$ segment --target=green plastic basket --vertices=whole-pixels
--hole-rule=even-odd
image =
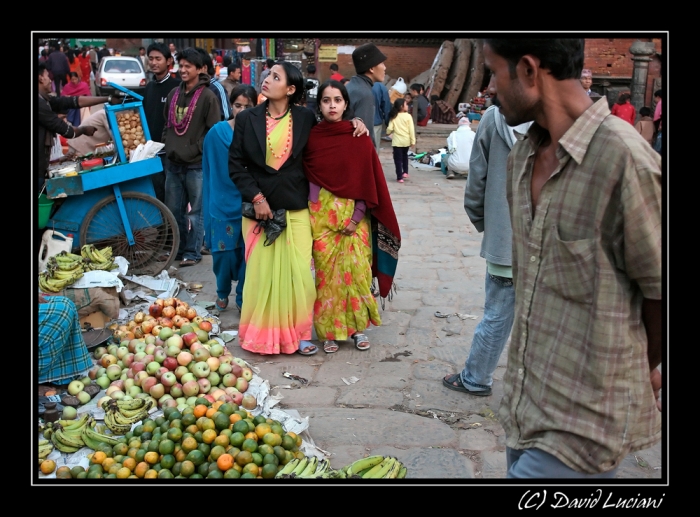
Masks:
[[[54,201],[50,199],[43,192],[39,197],[38,208],[39,221],[38,219],[39,230],[45,228],[47,224],[50,217],[51,212]]]

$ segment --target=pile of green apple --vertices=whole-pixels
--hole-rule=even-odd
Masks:
[[[212,402],[219,400],[230,402],[251,410],[257,406],[257,401],[253,395],[246,392],[253,373],[245,361],[236,357],[216,339],[210,338],[212,322],[197,316],[187,318],[192,309],[174,299],[162,300],[163,306],[157,303],[151,305],[148,315],[140,311],[127,325],[118,327],[115,331],[115,337],[120,342],[94,348],[93,355],[97,363],[89,373],[89,378],[106,391],[106,396],[112,399],[153,398],[154,404],[161,408],[171,407],[182,408],[193,404],[198,397],[203,397]],[[162,316],[164,312],[170,313],[176,311],[173,318]]]

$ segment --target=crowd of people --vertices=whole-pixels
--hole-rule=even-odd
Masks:
[[[450,151],[467,172],[464,206],[471,223],[483,236],[480,255],[486,260],[484,318],[476,327],[464,369],[441,379],[445,388],[474,396],[491,396],[494,370],[509,338],[510,344],[499,418],[504,427],[508,478],[612,478],[627,454],[656,444],[661,435],[660,402],[662,348],[661,225],[661,155],[650,146],[660,140],[662,91],[654,92],[658,114],[642,107],[638,123],[625,93],[611,111],[606,99],[592,94],[583,62],[584,39],[484,39],[484,61],[491,75],[488,90],[492,103],[469,141],[468,158],[459,153],[456,139]],[[163,142],[163,185],[155,190],[176,217],[181,237],[177,258],[181,268],[200,262],[203,248],[211,253],[217,288],[216,308],[227,311],[235,281],[235,306],[240,312],[239,341],[241,348],[260,355],[317,353],[313,330],[328,355],[348,341],[363,352],[372,346],[364,330],[382,323],[379,300],[391,299],[401,243],[399,226],[377,151],[376,125],[386,124],[391,139],[398,183],[408,178],[407,152],[415,143],[415,130],[406,97],[400,97],[389,107],[376,83],[384,83],[387,57],[371,42],[357,47],[352,55],[356,74],[348,80],[336,73],[322,84],[287,61],[268,61],[258,96],[255,88],[241,83],[236,63],[227,63],[227,76],[221,85],[215,75],[216,62],[201,48],[177,50],[155,42],[144,51],[153,76],[144,95],[144,108],[153,139]],[[75,326],[76,316],[62,297],[39,298],[39,349],[41,380],[61,382],[88,366]],[[56,112],[110,102],[111,98],[53,96],[82,76],[52,52],[38,66],[41,144],[57,132],[69,139],[95,133],[96,126],[68,124]],[[410,85],[412,108],[418,111],[418,124],[427,123],[437,105],[443,117],[451,115],[417,83]],[[48,161],[43,161],[37,179],[41,188]],[[177,61],[178,78],[169,74]],[[313,103],[305,95],[313,89]]]

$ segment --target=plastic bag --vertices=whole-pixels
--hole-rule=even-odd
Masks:
[[[268,246],[272,244],[282,232],[286,226],[286,209],[280,209],[273,211],[273,218],[266,220],[259,220],[254,231],[256,234],[264,230],[266,235],[266,239],[263,245]],[[256,219],[254,207],[252,203],[248,202],[242,202],[242,216],[252,219]]]
[[[405,94],[407,90],[407,86],[402,77],[399,77],[394,85],[392,85],[392,88],[402,94]]]

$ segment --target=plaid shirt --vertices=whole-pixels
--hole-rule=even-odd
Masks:
[[[507,160],[508,193],[513,231],[513,277],[516,290],[516,310],[500,412],[508,446],[515,449],[538,448],[552,454],[574,470],[587,473],[602,473],[617,467],[626,454],[652,446],[661,438],[661,420],[650,384],[646,334],[641,315],[642,298],[661,300],[661,158],[630,125],[611,113],[604,97],[583,113],[561,139],[556,154],[560,164],[542,188],[535,210],[531,203],[531,179],[536,149],[547,132],[535,122],[526,135],[520,135]]]

